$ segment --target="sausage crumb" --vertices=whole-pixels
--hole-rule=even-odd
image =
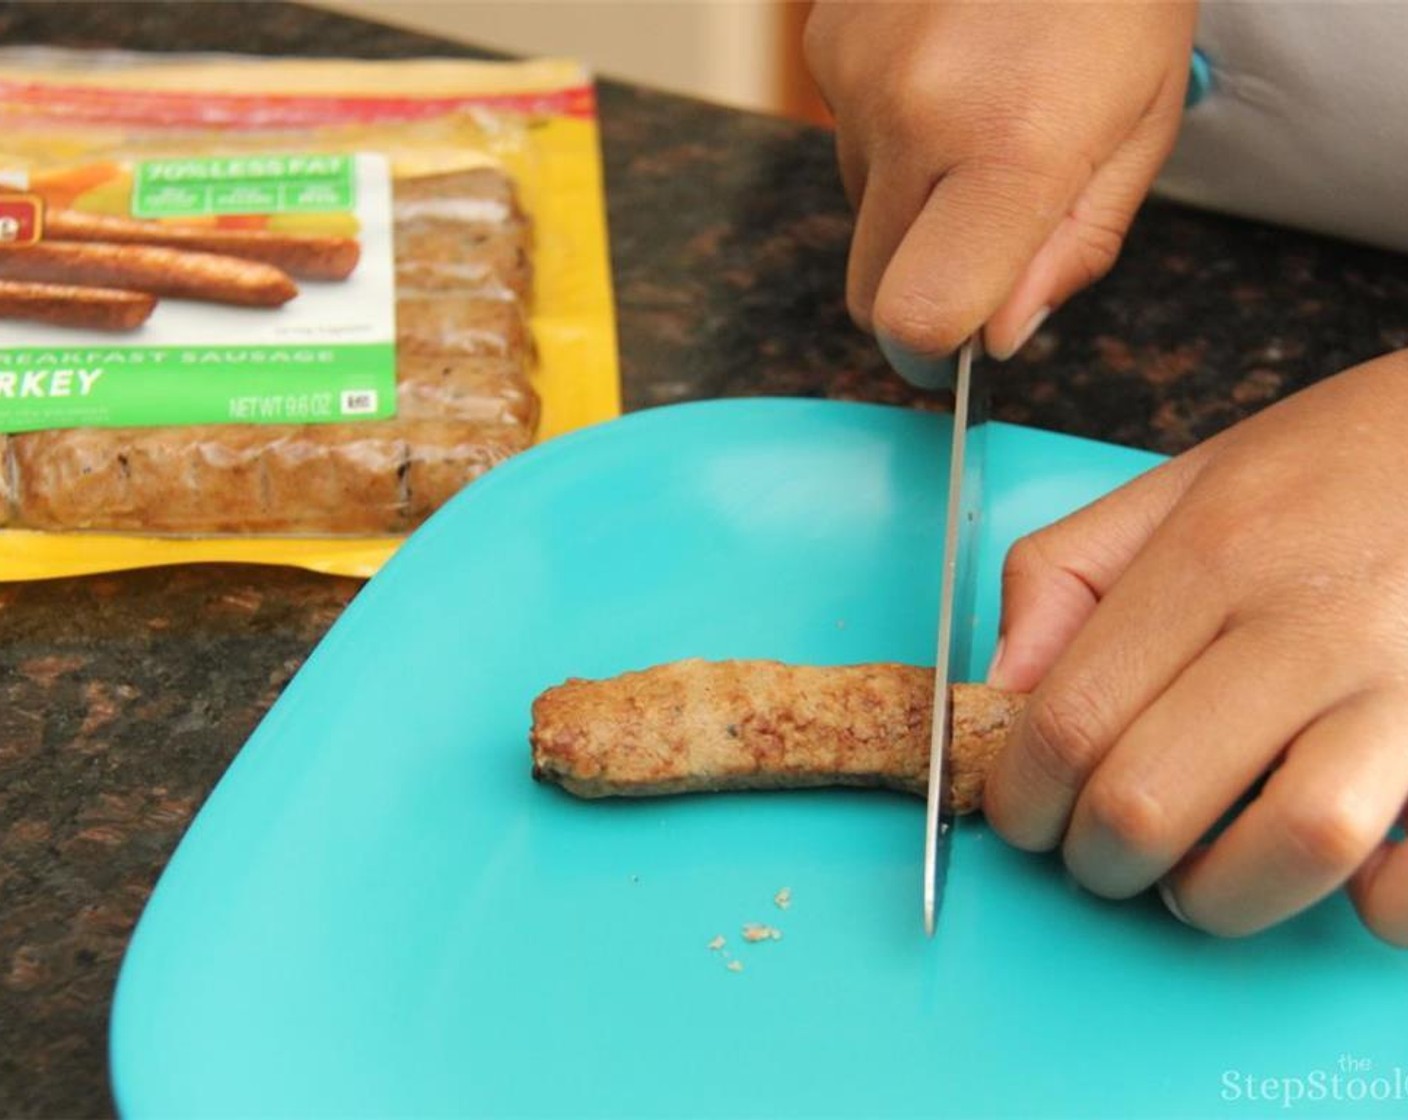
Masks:
[[[723,949],[726,943],[725,937],[721,934],[714,937],[708,944],[708,949],[712,951],[718,951]]]
[[[784,886],[774,896],[773,900],[775,904],[779,909],[786,910],[790,907],[792,896],[791,888]]]
[[[754,943],[770,940],[775,941],[781,940],[782,936],[781,931],[768,925],[756,923],[749,923],[743,927],[742,936],[747,942]]]
[[[730,971],[737,973],[742,972],[744,968],[743,963],[739,960],[732,960],[725,967]]]

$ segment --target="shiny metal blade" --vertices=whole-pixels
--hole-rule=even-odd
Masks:
[[[925,840],[923,907],[926,934],[933,935],[946,881],[953,818],[942,794],[948,788],[951,727],[950,685],[968,673],[973,629],[976,582],[975,558],[981,506],[985,435],[989,399],[985,375],[974,369],[974,339],[967,340],[958,353],[948,495],[941,580]]]

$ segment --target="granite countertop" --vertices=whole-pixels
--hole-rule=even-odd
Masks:
[[[106,1066],[107,1016],[117,968],[133,923],[183,830],[245,738],[358,587],[358,583],[284,570],[212,565],[0,588],[0,1116],[86,1116],[111,1113]],[[763,394],[820,396],[938,407],[885,372],[870,343],[847,323],[842,288],[849,217],[834,174],[829,136],[815,129],[607,82],[600,91],[626,403],[632,409],[704,397]],[[1408,260],[1364,248],[1152,203],[1139,216],[1122,262],[1105,282],[1061,311],[999,377],[997,411],[1003,419],[1174,453],[1317,378],[1388,349],[1408,345]],[[21,3],[0,6],[0,43],[385,57],[475,53],[420,36],[285,4]]]

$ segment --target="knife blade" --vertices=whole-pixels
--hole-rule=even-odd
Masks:
[[[942,794],[948,788],[951,735],[951,684],[968,675],[974,625],[976,586],[975,564],[981,509],[986,426],[989,404],[988,383],[980,364],[975,366],[975,340],[970,338],[959,349],[955,382],[955,400],[949,457],[950,467],[941,574],[933,715],[925,834],[923,908],[925,932],[933,936],[946,885],[953,818]]]

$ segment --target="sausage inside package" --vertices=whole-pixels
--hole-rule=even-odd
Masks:
[[[186,562],[221,561],[287,564],[335,574],[369,576],[414,528],[463,487],[539,440],[617,415],[621,409],[593,87],[578,64],[554,60],[496,63],[436,59],[384,62],[18,49],[0,52],[0,581]]]

